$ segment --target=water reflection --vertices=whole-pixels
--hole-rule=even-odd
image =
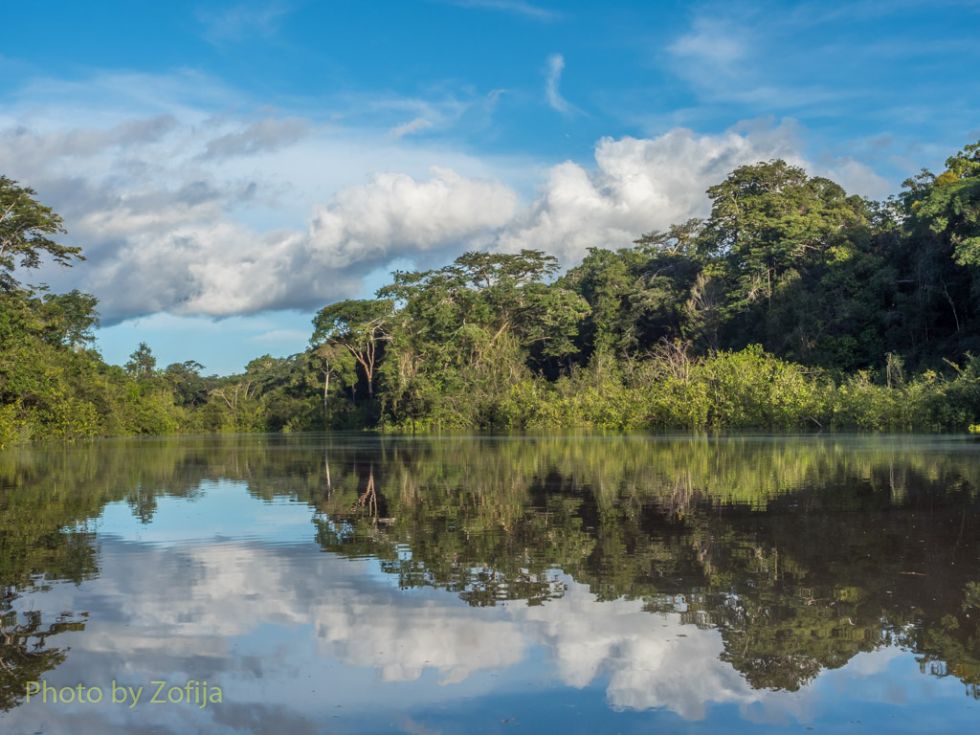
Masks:
[[[649,726],[747,727],[760,722],[796,731],[801,723],[864,723],[868,728],[963,727],[980,716],[980,466],[976,444],[963,440],[912,437],[735,439],[613,437],[409,439],[305,436],[105,442],[71,449],[25,450],[0,454],[0,702],[0,724],[10,732],[304,732],[343,731],[468,732],[544,722],[575,731]],[[208,708],[24,703],[25,683],[41,677],[59,685],[205,681],[224,687],[224,703]]]

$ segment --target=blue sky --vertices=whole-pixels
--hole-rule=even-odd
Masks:
[[[705,212],[704,189],[739,164],[781,156],[869,197],[885,197],[922,166],[939,167],[945,157],[980,135],[980,2],[737,3],[464,1],[293,2],[46,3],[43,12],[29,2],[5,8],[0,63],[0,171],[31,186],[66,217],[70,240],[84,246],[89,260],[71,270],[46,269],[34,276],[58,288],[82,288],[99,296],[103,318],[98,343],[109,361],[122,361],[141,339],[149,341],[162,363],[196,358],[214,372],[231,372],[262,352],[285,356],[305,347],[312,311],[331,300],[372,293],[391,268],[438,266],[466,249],[538,247],[572,264],[592,245],[621,246],[642,233]]]

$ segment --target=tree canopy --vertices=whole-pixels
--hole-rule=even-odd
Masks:
[[[66,265],[81,257],[81,248],[59,243],[51,237],[65,232],[62,218],[49,207],[37,202],[35,190],[22,186],[5,176],[0,175],[0,287],[9,290],[20,285],[14,275],[15,269],[35,269],[40,266],[44,253],[56,262]]]
[[[158,370],[150,345],[141,343],[123,368],[105,364],[93,347],[98,318],[96,297],[75,290],[61,295],[19,281],[46,258],[68,265],[81,255],[79,249],[56,242],[64,223],[31,189],[0,177],[0,443],[36,438],[181,431],[243,431],[357,428],[404,430],[597,428],[630,429],[755,427],[780,428],[941,429],[980,424],[980,275],[980,142],[951,155],[941,173],[923,172],[907,181],[897,195],[879,203],[849,194],[838,184],[779,159],[740,166],[707,190],[707,215],[640,235],[631,247],[608,248],[598,243],[562,272],[555,257],[531,247],[514,252],[467,251],[442,268],[395,272],[374,298],[347,299],[325,305],[315,315],[308,349],[294,356],[256,358],[239,375],[210,376],[192,359]]]

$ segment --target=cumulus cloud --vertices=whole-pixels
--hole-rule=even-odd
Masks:
[[[707,213],[706,189],[738,165],[778,157],[805,165],[795,124],[763,122],[706,135],[679,127],[652,138],[604,138],[596,143],[593,163],[565,162],[548,167],[526,160],[471,156],[439,145],[400,140],[422,129],[437,109],[408,100],[388,103],[376,129],[353,129],[294,115],[212,116],[203,100],[230,100],[228,90],[198,82],[182,96],[173,91],[158,99],[139,96],[152,80],[116,79],[90,85],[99,92],[87,108],[72,87],[37,86],[48,107],[23,102],[0,113],[0,171],[31,186],[66,219],[70,242],[83,245],[87,260],[70,270],[48,268],[31,277],[55,287],[87,289],[99,298],[104,325],[153,313],[223,317],[277,309],[307,309],[364,292],[364,279],[398,260],[422,267],[440,264],[471,248],[515,251],[528,246],[548,251],[570,266],[592,246],[625,247],[642,233]],[[850,159],[821,160],[810,171],[835,177],[859,193],[878,195],[888,187],[870,168]],[[125,100],[101,99],[110,86]],[[422,113],[397,126],[407,110]],[[562,60],[556,56],[555,95]]]
[[[510,221],[516,208],[517,198],[512,190],[500,183],[467,179],[450,170],[435,168],[429,181],[418,181],[404,174],[380,174],[370,184],[341,190],[328,204],[315,209],[309,240],[313,258],[326,267],[341,268],[366,257],[380,261],[389,256],[413,250],[425,250],[454,243],[477,245],[481,235]]]
[[[71,242],[83,245],[87,260],[70,270],[48,268],[30,277],[58,288],[80,287],[98,295],[104,324],[153,313],[222,316],[285,308],[309,309],[362,291],[362,277],[384,266],[395,256],[432,255],[490,244],[494,231],[511,220],[518,202],[514,191],[494,180],[493,171],[479,160],[450,151],[418,149],[393,143],[383,130],[361,134],[295,117],[266,116],[258,120],[217,118],[170,99],[160,106],[133,104],[139,112],[122,115],[82,108],[69,116],[54,110],[16,110],[0,117],[0,171],[36,188],[65,218]],[[364,174],[390,168],[394,173]]]
[[[894,190],[892,183],[865,164],[848,157],[844,157],[817,162],[811,169],[811,173],[822,175],[842,185],[847,191],[878,199],[883,199]]]
[[[16,150],[22,167],[28,170],[40,168],[50,161],[58,159],[81,159],[112,151],[119,155],[124,155],[134,147],[152,145],[172,131],[178,125],[173,115],[163,114],[129,120],[103,128],[73,128],[42,133],[33,131],[24,125],[14,123],[0,130],[0,146],[8,151],[11,158]]]
[[[642,233],[707,213],[708,202],[704,190],[739,165],[781,157],[796,163],[802,162],[792,124],[741,130],[734,129],[717,135],[699,135],[687,129],[676,129],[656,138],[603,138],[596,146],[594,168],[568,161],[552,168],[536,200],[499,239],[499,248],[512,251],[531,245],[555,253],[566,263],[572,263],[593,246],[615,247],[627,245]]]

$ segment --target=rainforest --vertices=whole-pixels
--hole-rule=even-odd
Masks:
[[[520,252],[468,252],[439,269],[395,272],[374,297],[325,304],[312,321],[308,350],[288,357],[257,356],[238,375],[211,375],[195,360],[158,366],[151,346],[140,343],[125,366],[107,364],[93,346],[98,319],[98,294],[53,292],[29,278],[45,261],[70,266],[85,255],[81,247],[65,244],[63,220],[25,183],[0,176],[0,446],[42,440],[70,440],[99,436],[217,432],[287,432],[329,429],[407,431],[600,429],[624,431],[677,429],[882,430],[966,431],[980,416],[980,142],[949,157],[940,173],[923,170],[886,201],[870,201],[780,159],[741,166],[706,191],[711,206],[705,217],[641,235],[630,248],[606,249],[598,242],[579,263],[562,264],[529,242]]]

